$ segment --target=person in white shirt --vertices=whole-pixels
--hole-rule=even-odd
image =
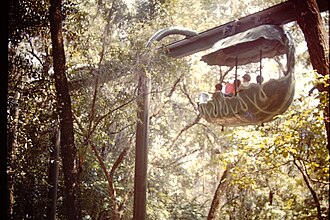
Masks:
[[[239,91],[247,88],[250,84],[250,82],[251,78],[249,74],[245,74],[242,78],[243,79],[241,84],[239,88]]]

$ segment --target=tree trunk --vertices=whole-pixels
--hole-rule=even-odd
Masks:
[[[48,190],[47,214],[47,215],[46,219],[51,220],[55,220],[56,218],[56,210],[57,192],[59,165],[59,158],[60,138],[60,129],[56,127],[55,133],[53,136],[52,141],[52,145],[50,151],[49,169]]]
[[[294,6],[297,11],[297,21],[299,25],[302,30],[306,40],[308,49],[310,56],[311,62],[314,70],[315,70],[320,74],[324,76],[329,74],[329,42],[328,36],[325,31],[324,26],[320,13],[316,0],[293,0]],[[325,120],[324,120],[327,132],[328,135],[330,131],[329,124],[329,103],[327,102],[326,106],[324,109]],[[316,86],[320,93],[321,92],[326,91],[329,95],[329,87],[325,87],[322,83]],[[330,154],[330,148],[328,143],[327,147]],[[326,101],[325,99],[320,101]],[[330,82],[328,78],[328,83]]]
[[[60,118],[61,140],[61,150],[60,154],[62,159],[64,176],[65,192],[64,205],[65,203],[66,210],[65,214],[67,219],[71,220],[74,219],[81,219],[78,200],[78,194],[77,194],[79,185],[75,165],[76,150],[74,142],[73,117],[71,107],[71,100],[68,88],[68,82],[65,73],[65,57],[62,32],[62,23],[61,0],[51,0],[50,15],[50,24],[53,54],[55,83],[58,106],[58,111]]]
[[[208,220],[212,220],[216,219],[217,216],[219,211],[220,205],[220,201],[229,183],[230,179],[230,173],[232,168],[232,164],[228,164],[230,165],[227,165],[226,169],[222,175],[220,181],[213,198],[212,202],[207,219]]]

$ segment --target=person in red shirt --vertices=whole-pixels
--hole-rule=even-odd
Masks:
[[[235,84],[237,81],[236,90],[238,93],[238,87],[240,86],[241,82],[240,80],[234,80],[234,83],[227,83],[225,89],[225,94],[231,96],[231,95],[235,95]]]
[[[235,87],[234,88],[234,84],[231,83],[227,83],[225,86],[225,94],[231,95],[230,94],[232,95],[235,89],[234,89]]]

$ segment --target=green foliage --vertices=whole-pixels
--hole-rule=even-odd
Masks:
[[[37,35],[40,30],[48,26],[48,10],[50,5],[49,1],[39,1],[37,0],[33,1],[17,0],[9,1],[9,18],[8,33],[9,41],[15,44],[19,43],[24,37],[31,37]]]
[[[155,42],[149,49],[143,46],[158,29],[171,26],[181,26],[201,31],[254,12],[255,6],[267,8],[279,1],[256,2],[193,1],[137,1],[133,4],[128,4],[124,1],[65,1],[63,6],[65,14],[64,29],[67,69],[74,116],[75,141],[78,152],[77,158],[80,183],[80,202],[84,219],[112,218],[115,203],[121,219],[132,219],[133,208],[135,127],[137,120],[137,75],[144,70],[152,80],[149,141],[147,219],[205,219],[221,177],[228,164],[235,164],[231,172],[231,180],[220,202],[219,219],[311,219],[317,216],[316,206],[303,174],[318,197],[323,215],[328,214],[329,178],[329,160],[323,110],[329,94],[315,92],[309,96],[307,90],[314,86],[310,83],[301,85],[303,79],[316,79],[315,83],[328,82],[328,78],[313,75],[303,53],[299,54],[297,67],[304,67],[302,73],[297,73],[297,87],[307,88],[297,94],[291,108],[272,122],[262,125],[223,129],[198,118],[197,103],[199,93],[203,91],[212,92],[219,77],[219,68],[207,66],[199,61],[200,55],[194,55],[181,59],[168,58],[161,46],[183,38],[179,36],[168,37],[160,42]],[[9,129],[8,134],[13,136],[15,141],[11,157],[11,173],[14,196],[13,207],[13,216],[18,219],[30,218],[45,219],[49,151],[56,117],[56,94],[53,82],[51,52],[47,13],[49,5],[48,1],[13,1],[18,6],[17,15],[26,15],[18,28],[10,31],[9,77],[8,110]],[[57,206],[57,219],[63,219],[63,177],[60,169],[59,188]],[[304,39],[295,24],[289,27],[298,43]],[[114,201],[111,196],[111,187],[104,171],[104,166],[108,174],[113,170],[111,179],[114,190]],[[19,115],[15,132],[15,112],[18,108]],[[17,17],[13,17],[12,24],[18,24]]]
[[[322,105],[318,104],[316,97],[301,96],[296,99],[288,111],[277,118],[274,122],[268,123],[256,130],[246,129],[238,129],[234,132],[240,142],[235,155],[230,152],[220,160],[232,160],[232,157],[241,157],[240,161],[233,171],[230,190],[231,196],[227,197],[227,202],[224,207],[223,211],[225,215],[238,216],[238,220],[245,216],[257,216],[261,219],[267,218],[271,216],[276,219],[285,217],[290,219],[295,217],[302,218],[316,218],[317,214],[311,193],[306,186],[306,182],[303,179],[298,169],[294,166],[293,161],[299,161],[299,165],[304,171],[313,189],[321,201],[322,216],[327,216],[327,204],[329,185],[328,181],[329,177],[329,155],[326,147],[327,141],[323,118]],[[235,210],[246,210],[245,213],[233,212],[233,206]],[[269,193],[273,194],[271,202]],[[250,207],[245,207],[248,202]]]
[[[26,50],[16,54],[10,49],[9,60],[9,86],[8,97],[9,107],[8,130],[9,142],[8,146],[13,146],[9,149],[10,155],[10,165],[11,169],[10,178],[10,185],[13,192],[13,211],[15,218],[36,218],[40,219],[44,218],[44,213],[37,211],[46,208],[47,200],[47,181],[48,175],[49,153],[50,149],[53,145],[52,140],[54,134],[53,127],[55,118],[55,94],[53,82],[49,75],[45,75],[43,68],[34,64],[27,56]],[[61,207],[60,201],[57,207]]]

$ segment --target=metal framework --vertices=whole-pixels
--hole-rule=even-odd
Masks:
[[[294,3],[290,0],[282,3],[252,14],[234,21],[232,21],[214,28],[200,33],[194,36],[178,41],[166,46],[167,51],[169,56],[178,58],[188,56],[201,51],[209,49],[218,41],[225,38],[250,29],[258,26],[266,24],[277,25],[281,25],[292,22],[297,20],[298,15],[294,7]],[[317,0],[318,5],[320,12],[323,12],[329,10],[329,5],[327,0]]]

